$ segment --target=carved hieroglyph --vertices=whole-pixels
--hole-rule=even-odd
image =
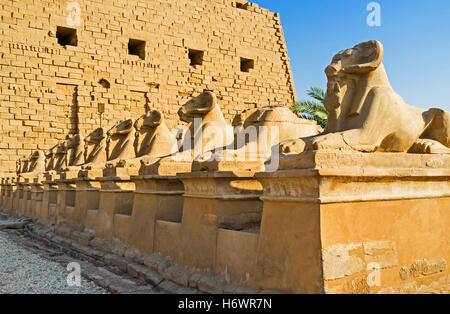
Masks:
[[[286,142],[281,148],[281,153],[290,154],[300,153],[306,150],[332,149],[371,152],[379,151],[384,152],[440,153],[450,153],[450,113],[440,109],[431,109],[427,111],[406,104],[403,100],[391,87],[382,61],[383,57],[383,45],[377,41],[369,41],[360,44],[351,49],[344,50],[335,55],[331,63],[325,70],[328,80],[327,95],[324,103],[330,114],[324,135]]]

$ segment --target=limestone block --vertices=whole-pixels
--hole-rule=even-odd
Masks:
[[[324,280],[332,280],[341,278],[361,272],[365,271],[364,252],[362,244],[350,244],[346,245],[336,245],[323,249],[323,256]]]

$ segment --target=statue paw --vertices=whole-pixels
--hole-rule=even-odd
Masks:
[[[280,144],[280,155],[286,155],[299,154],[305,151],[307,147],[307,144],[305,140],[300,138],[301,139],[289,140]]]
[[[312,150],[346,150],[351,149],[345,142],[342,133],[330,133],[328,134],[319,136],[313,139],[310,146]]]
[[[417,140],[409,151],[410,153],[425,154],[450,154],[450,148],[447,147],[437,141],[428,139],[421,139]]]

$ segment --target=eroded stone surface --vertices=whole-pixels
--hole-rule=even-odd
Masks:
[[[382,44],[377,41],[373,40],[359,44],[352,48],[343,50],[334,56],[332,62],[325,70],[328,80],[327,98],[323,102],[329,113],[328,121],[323,135],[290,141],[281,146],[281,152],[288,154],[294,154],[309,150],[351,150],[367,152],[405,152],[431,154],[450,154],[450,113],[440,109],[431,109],[427,111],[408,105],[391,87],[382,61],[384,52]]]

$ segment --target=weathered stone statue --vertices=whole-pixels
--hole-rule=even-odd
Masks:
[[[45,169],[46,171],[50,171],[54,170],[55,164],[55,156],[58,145],[56,145],[51,148],[45,151],[45,164],[46,162]]]
[[[213,92],[207,91],[192,99],[182,106],[178,113],[181,121],[189,123],[189,127],[182,143],[181,151],[185,153],[189,150],[192,159],[196,159],[205,153],[221,147],[227,146],[232,143],[234,138],[233,127],[228,125],[218,104],[216,95]]]
[[[19,174],[28,172],[29,157],[24,156],[20,158],[16,161],[16,172],[19,176]]]
[[[226,147],[219,149],[212,155],[210,160],[204,160],[195,163],[195,169],[214,170],[231,168],[229,169],[244,167],[248,169],[260,170],[266,160],[268,160],[273,153],[278,153],[278,147],[281,142],[298,138],[299,136],[304,137],[317,135],[323,131],[321,127],[314,121],[299,118],[288,108],[284,106],[268,106],[266,107],[246,110],[236,116],[233,121],[234,133],[234,142]],[[236,162],[247,162],[238,166]],[[219,169],[217,162],[221,163]]]
[[[84,146],[85,144],[84,153],[85,164],[81,167],[88,170],[90,169],[97,168],[96,169],[104,167],[107,159],[106,152],[106,137],[103,128],[97,128],[84,139]]]
[[[34,152],[33,152],[30,157],[29,162],[28,173],[41,173],[45,172],[45,155],[43,151],[39,150]]]
[[[106,150],[107,154],[107,167],[111,168],[116,166],[119,161],[123,160],[131,159],[135,158],[135,153],[134,148],[136,129],[135,131],[134,125],[135,121],[133,119],[129,119],[120,122],[115,126],[108,131],[107,134]]]
[[[135,154],[136,158],[125,160],[121,160],[117,166],[138,167],[141,165],[141,161],[150,162],[156,158],[168,156],[178,151],[177,139],[168,128],[164,121],[164,116],[162,112],[158,110],[154,110],[148,112],[137,120],[134,125],[136,132],[134,146]]]
[[[56,150],[54,156],[54,167],[52,170],[56,171],[60,171],[65,168],[67,164],[66,145],[66,141],[63,142],[57,145]]]
[[[45,155],[43,151],[38,150],[34,152],[27,157],[19,158],[16,162],[16,171],[18,175],[40,173],[46,172],[46,159]]]
[[[213,92],[207,91],[192,99],[182,106],[178,112],[181,121],[188,123],[188,128],[177,128],[177,137],[179,149],[176,153],[168,157],[164,157],[157,160],[143,160],[140,174],[147,174],[174,175],[177,173],[188,172],[192,171],[192,161],[197,160],[209,160],[215,149],[219,149],[227,146],[234,142],[233,126],[228,125],[218,104],[216,95]],[[181,141],[178,137],[182,137]]]
[[[242,149],[243,145],[248,146],[254,144],[258,144],[259,157],[264,158],[268,158],[271,153],[272,146],[277,145],[281,142],[302,137],[314,136],[320,134],[323,130],[317,123],[317,122],[300,118],[296,115],[288,108],[284,106],[269,106],[265,107],[247,110],[237,115],[233,121],[233,126],[235,130],[234,150]]]
[[[84,157],[84,148],[85,150],[84,140],[82,136],[78,134],[77,134],[68,139],[67,142],[66,146],[67,162],[67,169],[71,169],[80,168],[84,163],[85,162]]]
[[[281,148],[281,152],[287,154],[295,154],[307,150],[319,150],[323,149],[342,150],[353,150],[365,152],[400,152],[423,153],[450,153],[450,114],[444,110],[436,109],[424,110],[408,105],[391,87],[382,61],[383,57],[383,48],[381,43],[377,41],[369,41],[360,44],[351,49],[343,50],[336,55],[325,71],[328,79],[327,96],[324,103],[329,113],[329,119],[323,135],[286,142]]]

